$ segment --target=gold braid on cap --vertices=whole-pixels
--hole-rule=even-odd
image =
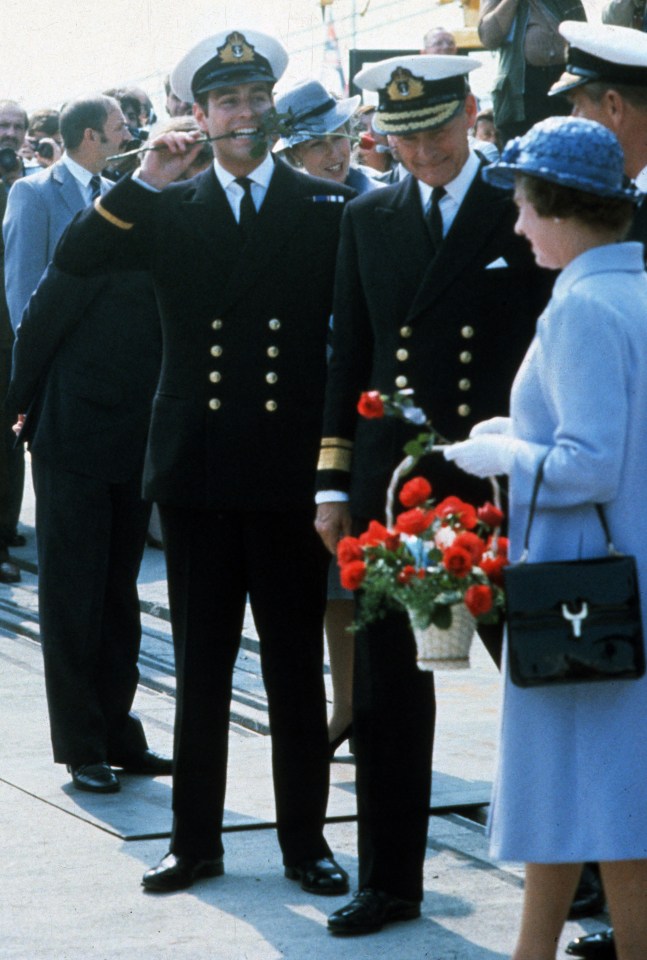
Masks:
[[[432,121],[432,126],[439,126],[451,119],[457,112],[464,101],[464,97],[436,106],[389,113],[388,111],[378,112],[374,115],[373,124],[377,132],[384,133],[397,133],[397,131],[412,132],[429,128]]]

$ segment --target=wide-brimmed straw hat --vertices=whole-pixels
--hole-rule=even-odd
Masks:
[[[614,134],[599,123],[582,118],[570,117],[553,117],[535,124],[526,134],[507,143],[499,161],[484,168],[483,175],[487,183],[506,189],[513,189],[516,175],[521,173],[597,196],[637,201],[639,195],[636,189],[627,185],[624,173],[624,155],[618,140]]]
[[[318,80],[308,80],[303,82],[275,99],[276,112],[280,115],[288,115],[290,119],[286,121],[292,126],[293,131],[291,135],[285,136],[276,143],[275,150],[280,151],[306,141],[323,137],[335,131],[348,122],[356,111],[361,101],[360,96],[336,100]]]

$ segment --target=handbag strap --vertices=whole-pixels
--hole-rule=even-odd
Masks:
[[[531,528],[534,518],[539,490],[544,474],[544,466],[549,454],[550,453],[546,453],[540,462],[538,466],[534,481],[523,545],[523,551],[519,562],[526,562],[528,557],[529,549],[529,541]],[[604,533],[607,544],[607,548],[609,556],[616,556],[621,554],[613,544],[605,513],[601,504],[597,503],[594,505]]]

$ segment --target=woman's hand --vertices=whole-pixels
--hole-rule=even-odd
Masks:
[[[482,478],[510,473],[521,441],[513,437],[501,434],[485,433],[462,442],[454,444],[444,449],[444,458],[451,462],[455,462],[457,466],[466,472]]]
[[[498,416],[478,423],[474,425],[470,432],[470,438],[485,435],[500,434],[510,436],[512,431],[512,425],[511,418]]]

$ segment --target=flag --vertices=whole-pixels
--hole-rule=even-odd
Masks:
[[[323,25],[325,30],[322,62],[320,78],[323,84],[331,93],[347,97],[348,87],[344,76],[338,39],[336,33],[332,7],[332,3],[322,4]]]

